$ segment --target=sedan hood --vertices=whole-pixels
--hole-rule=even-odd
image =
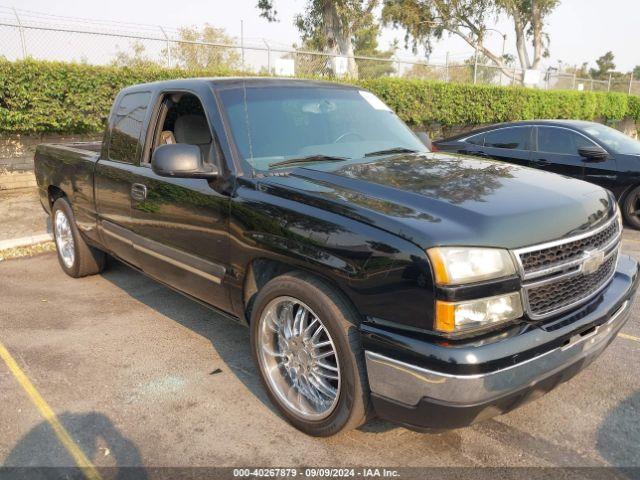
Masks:
[[[612,198],[604,189],[585,182],[528,168],[466,156],[432,153],[400,155],[335,164],[322,163],[295,169],[288,174],[264,178],[263,186],[271,185],[272,194],[287,196],[295,191],[296,200],[338,213],[396,234],[424,248],[440,245],[490,246],[508,248],[517,248],[557,239],[588,230],[613,215],[614,205]]]

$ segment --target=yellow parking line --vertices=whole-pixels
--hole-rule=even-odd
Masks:
[[[638,342],[640,342],[640,338],[638,337],[637,337],[622,333],[619,333],[618,335],[619,337]]]
[[[67,431],[61,424],[53,411],[41,396],[29,379],[16,362],[5,347],[0,342],[0,356],[4,361],[13,375],[28,395],[33,403],[40,413],[53,429],[57,437],[69,453],[73,458],[76,464],[82,471],[87,479],[94,480],[100,480],[101,476],[95,467],[78,446]]]

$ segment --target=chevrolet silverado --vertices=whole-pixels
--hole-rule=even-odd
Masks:
[[[596,185],[516,165],[451,153],[434,153],[378,97],[362,88],[323,82],[266,78],[217,78],[167,81],[127,87],[116,96],[101,143],[43,144],[36,149],[35,169],[41,202],[51,217],[60,266],[70,277],[101,273],[107,254],[250,328],[251,351],[267,394],[288,422],[310,435],[325,436],[359,426],[375,415],[417,429],[457,428],[512,410],[574,376],[603,352],[627,320],[638,280],[638,262],[620,252],[621,216],[613,194]]]

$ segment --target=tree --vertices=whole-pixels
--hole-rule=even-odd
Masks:
[[[463,62],[467,66],[469,78],[473,78],[474,74],[474,70],[476,70],[476,74],[477,82],[483,84],[491,84],[498,83],[500,72],[485,55],[479,54],[477,61],[477,69],[476,66],[476,59],[474,55]],[[508,65],[508,58],[505,62],[505,65]]]
[[[371,57],[369,58],[355,58],[359,78],[376,78],[389,75],[396,72],[391,58],[396,50],[395,44],[389,50],[383,51],[378,50],[378,42],[379,26],[373,23],[356,31],[353,38],[354,50],[356,57]],[[282,58],[293,58],[295,63],[295,72],[299,75],[305,76],[322,75],[328,71],[335,76],[331,63],[325,56],[305,52],[314,52],[323,50],[323,44],[320,34],[306,40],[298,50],[294,43],[294,47],[299,51],[286,55]]]
[[[614,62],[614,55],[610,50],[596,60],[597,69],[590,69],[590,76],[595,79],[603,80],[608,79],[610,73],[614,73],[616,66]]]
[[[488,59],[509,77],[513,77],[513,72],[508,66],[504,56],[493,51],[483,44],[488,30],[487,19],[495,19],[504,14],[511,18],[515,33],[515,43],[518,59],[522,70],[539,68],[543,57],[548,57],[549,36],[543,32],[544,21],[558,4],[560,0],[385,0],[381,16],[384,24],[405,29],[405,45],[411,44],[415,52],[420,44],[424,46],[427,52],[431,52],[431,40],[442,38],[445,32],[461,38]],[[532,46],[532,58],[527,47],[529,42]]]
[[[131,53],[121,50],[117,46],[117,51],[114,59],[111,64],[118,67],[144,67],[153,65],[157,66],[157,63],[147,57],[145,50],[145,46],[139,41],[135,41],[130,44]]]
[[[358,74],[358,65],[354,57],[355,53],[354,36],[357,31],[371,22],[373,8],[377,6],[379,0],[306,0],[306,5],[304,13],[297,16],[295,22],[302,35],[304,43],[315,43],[318,48],[335,56],[343,56],[348,58],[348,72],[350,77],[357,78]],[[274,0],[258,0],[257,7],[261,11],[261,15],[269,21],[277,21],[277,13],[275,9]],[[329,62],[328,68],[335,74],[335,69],[333,62]]]
[[[444,67],[433,65],[429,65],[426,61],[412,64],[410,68],[407,68],[401,71],[402,77],[409,78],[418,78],[427,80],[444,81],[455,83],[461,82],[460,78],[462,78],[462,82],[467,83],[471,77],[468,76],[466,67],[460,68],[463,71],[461,76],[459,75],[452,75],[453,72],[458,73],[459,67],[462,67],[459,64],[451,65],[448,71]]]
[[[635,79],[640,79],[640,65],[636,65],[638,66],[635,66],[632,72],[634,80]]]
[[[188,69],[241,69],[240,55],[235,48],[216,45],[233,45],[233,41],[222,28],[218,28],[206,23],[202,29],[194,27],[183,27],[179,29],[179,42],[172,42],[168,52],[172,64]],[[215,45],[204,45],[190,42],[206,43]]]
[[[561,71],[562,75],[558,75],[555,79],[553,85],[553,89],[574,89],[578,84],[583,82],[583,80],[589,78],[588,62],[584,62],[579,65],[565,65]]]
[[[588,78],[589,76],[588,66],[588,62],[583,62],[579,67],[577,66],[573,67],[569,67],[565,69],[566,73],[572,73],[581,78]]]
[[[378,37],[380,32],[380,28],[378,24],[374,23],[372,18],[371,24],[363,27],[355,32],[353,41],[354,45],[354,51],[356,56],[377,58],[381,60],[371,60],[363,58],[356,58],[359,78],[378,78],[384,76],[388,76],[395,72],[393,64],[390,60],[398,46],[394,44],[390,49],[383,51],[379,50]]]

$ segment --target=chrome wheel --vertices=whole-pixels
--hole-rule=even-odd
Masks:
[[[259,320],[258,331],[258,357],[260,366],[269,385],[282,404],[293,414],[305,420],[320,420],[329,416],[336,406],[340,394],[341,380],[339,363],[334,342],[322,321],[306,304],[292,297],[281,296],[273,300],[265,307]]]
[[[58,253],[64,264],[68,268],[72,268],[75,258],[75,245],[70,223],[68,218],[62,210],[56,210],[54,221],[55,235],[55,239]]]

